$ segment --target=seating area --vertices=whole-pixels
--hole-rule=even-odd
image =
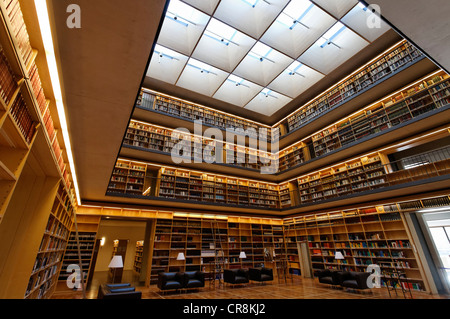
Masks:
[[[205,281],[204,273],[200,271],[193,271],[189,272],[160,272],[158,275],[158,279],[157,286],[161,291],[172,290],[199,288],[204,287]]]
[[[118,284],[104,284],[100,285],[98,292],[97,299],[141,299],[142,295],[142,291],[136,291],[134,286],[133,288],[130,283],[122,283]]]
[[[259,268],[250,268],[249,271],[249,280],[255,281],[262,282],[272,281],[274,278],[273,273],[273,269],[269,268],[261,267]]]
[[[271,281],[274,279],[273,272],[271,268],[260,267],[258,268],[253,268],[247,269],[243,268],[239,269],[224,269],[224,282],[230,284],[234,285],[243,284],[249,283],[251,281],[255,281],[263,283],[264,282]]]
[[[344,288],[348,288],[360,290],[368,289],[367,283],[367,279],[371,274],[368,272],[355,272],[330,270],[326,269],[317,273],[317,276],[320,283],[328,284],[334,286],[334,287],[339,286]]]

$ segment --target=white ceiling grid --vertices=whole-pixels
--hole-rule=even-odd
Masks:
[[[370,28],[366,21],[371,13],[355,0],[171,0],[147,72],[147,76],[268,116],[272,115],[390,29],[383,22],[380,28]]]

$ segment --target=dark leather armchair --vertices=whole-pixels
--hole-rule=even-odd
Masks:
[[[184,277],[183,273],[177,272],[159,272],[158,275],[157,287],[161,290],[174,290],[183,288],[184,278]]]
[[[249,282],[249,278],[248,271],[247,269],[224,269],[224,282],[231,284],[242,284],[247,283]]]
[[[273,269],[269,268],[262,267],[260,268],[250,268],[249,271],[249,280],[263,282],[268,281],[272,281],[273,279]]]
[[[336,285],[334,286],[340,285],[340,279],[338,273],[338,271],[326,269],[325,270],[319,271],[317,274],[318,279],[320,283],[322,283],[332,285]]]
[[[370,273],[368,272],[338,272],[339,282],[340,280],[340,285],[343,287],[357,289],[368,289],[367,283],[367,279],[370,275]]]
[[[199,271],[189,271],[191,272],[186,272],[183,274],[184,276],[183,288],[197,288],[204,287],[205,283],[205,277],[203,272]]]
[[[134,286],[133,288],[129,283],[126,284],[102,284],[99,288],[97,299],[141,299],[142,295],[142,291],[136,291]]]

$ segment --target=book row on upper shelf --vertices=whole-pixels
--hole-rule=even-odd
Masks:
[[[25,143],[25,148],[29,147],[37,131],[36,126],[41,123],[48,138],[49,145],[54,154],[55,161],[67,188],[71,188],[71,179],[69,170],[65,162],[62,150],[57,136],[49,106],[51,102],[45,95],[36,61],[37,51],[32,48],[27,26],[22,13],[20,1],[16,0],[5,0],[0,7],[1,11],[2,27],[8,38],[2,38],[0,45],[0,94],[3,107],[14,122]]]
[[[389,187],[414,181],[424,180],[431,177],[449,174],[450,170],[450,161],[448,149],[444,147],[409,157],[407,161],[416,162],[422,158],[427,158],[429,162],[410,168],[401,160],[397,161],[390,161],[386,153],[372,153],[344,161],[308,174],[300,176],[288,182],[272,183],[203,172],[166,167],[154,166],[150,163],[135,162],[131,160],[118,160],[108,187],[108,192],[115,195],[128,194],[143,196],[170,198],[189,201],[198,201],[223,204],[244,205],[249,206],[253,205],[266,206],[272,208],[283,208],[313,203],[331,199],[336,200],[377,189]],[[146,191],[152,188],[154,181],[156,184],[151,193]]]
[[[344,81],[342,81],[314,100],[306,105],[301,107],[286,119],[289,133],[297,129],[307,122],[351,98],[356,94],[372,86],[376,85],[378,81],[391,74],[393,74],[402,67],[415,61],[422,56],[421,52],[406,41],[402,41],[393,48],[383,54],[374,62],[368,64]]]
[[[388,129],[395,128],[400,124],[406,123],[429,114],[435,114],[434,110],[444,110],[450,103],[450,78],[444,71],[438,71],[419,80],[369,105],[354,113],[276,153],[267,152],[227,143],[186,133],[179,133],[175,130],[132,120],[129,125],[123,144],[140,148],[145,150],[162,152],[192,158],[199,158],[208,163],[226,163],[233,166],[256,170],[261,170],[262,166],[269,169],[274,173],[280,173],[301,165],[307,161],[340,149],[347,145],[369,138]],[[278,160],[277,167],[271,164]],[[219,154],[220,149],[225,154]]]

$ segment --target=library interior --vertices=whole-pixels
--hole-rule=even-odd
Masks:
[[[450,299],[450,37],[448,1],[374,0],[132,0],[0,0],[0,299],[435,299]]]

